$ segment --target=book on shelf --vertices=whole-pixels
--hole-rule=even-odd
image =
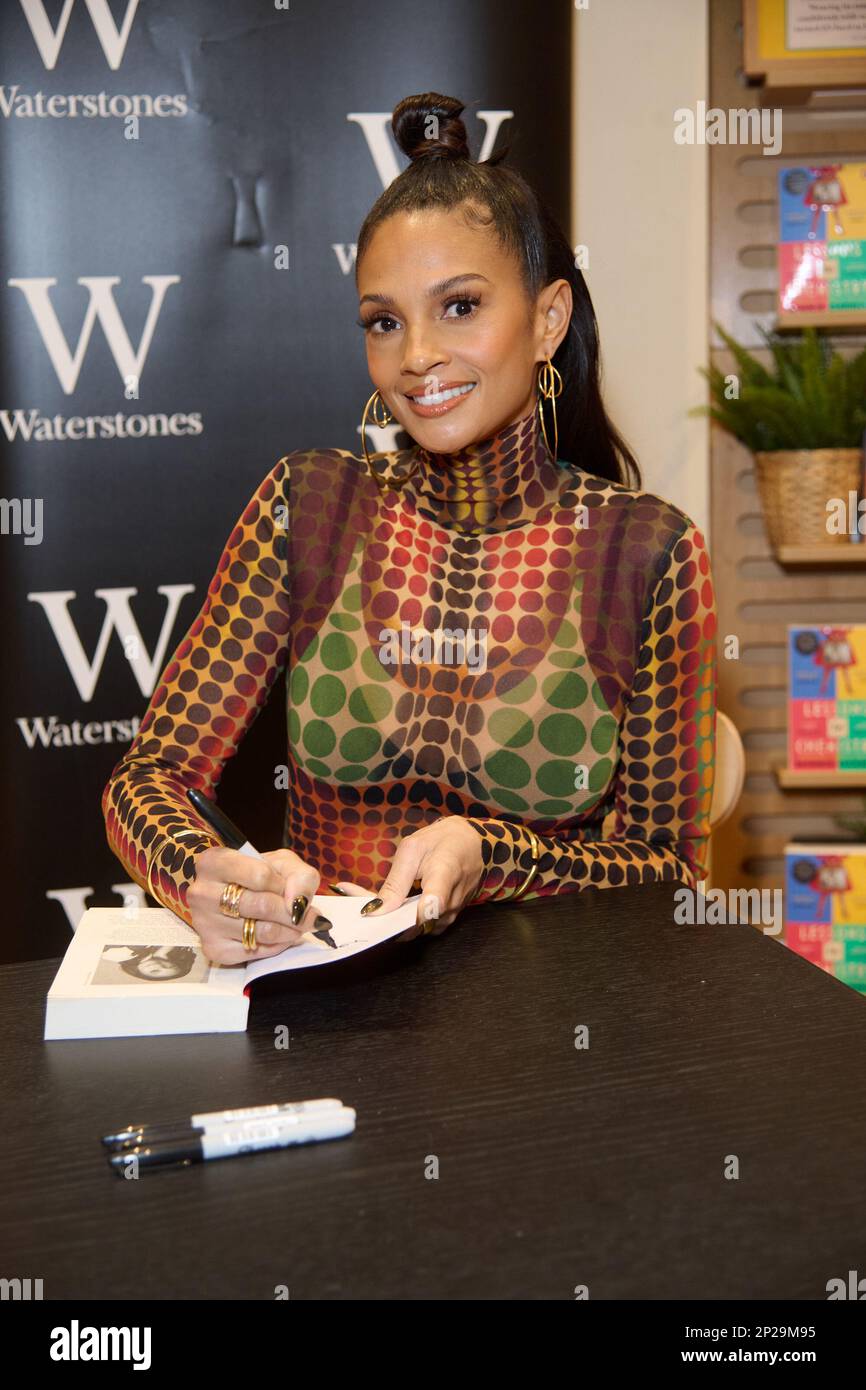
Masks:
[[[805,958],[855,989],[866,993],[866,844],[791,843],[785,846],[785,909],[784,944]]]
[[[830,772],[863,771],[866,767],[866,624],[825,624],[821,625],[790,625],[788,629],[788,711],[787,766],[792,771]]]

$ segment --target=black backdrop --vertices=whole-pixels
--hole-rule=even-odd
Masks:
[[[3,928],[0,959],[15,960],[59,954],[85,906],[120,905],[129,877],[107,846],[99,799],[111,769],[126,749],[164,666],[201,605],[224,543],[250,494],[284,452],[318,445],[360,449],[359,423],[369,391],[353,276],[354,239],[372,202],[405,163],[387,127],[391,109],[406,94],[436,89],[460,97],[475,159],[504,143],[569,232],[572,10],[567,0],[289,0],[75,0],[62,31],[63,0],[4,0],[0,7],[0,441],[4,500],[42,499],[42,542],[15,533],[14,504],[0,539],[2,571]],[[273,768],[287,756],[282,680],[222,780],[219,799],[265,849],[280,844],[283,793],[273,790]]]

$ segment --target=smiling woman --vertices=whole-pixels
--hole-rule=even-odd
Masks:
[[[598,334],[589,294],[566,239],[523,178],[496,158],[479,165],[469,157],[459,101],[429,93],[399,103],[392,130],[411,162],[374,205],[359,235],[355,277],[373,392],[361,423],[400,423],[411,446],[370,455],[363,429],[364,460],[338,448],[290,452],[265,477],[228,540],[202,609],[163,675],[134,743],[115,768],[103,798],[109,841],[130,872],[197,929],[212,960],[242,960],[251,938],[258,955],[275,954],[315,925],[309,899],[323,881],[346,893],[376,893],[385,914],[421,886],[417,930],[442,931],[467,904],[674,879],[690,886],[705,877],[713,771],[716,675],[714,594],[704,538],[678,506],[642,489],[637,464],[605,414],[599,387]],[[185,799],[189,786],[211,793],[282,669],[286,669],[288,747],[284,847],[257,861],[220,847]],[[461,639],[444,646],[429,639],[443,630]]]

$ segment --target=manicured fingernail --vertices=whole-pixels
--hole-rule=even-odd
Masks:
[[[339,885],[333,884],[328,884],[331,891],[338,895],[343,896],[349,896]]]
[[[296,926],[300,921],[308,906],[308,899],[305,895],[300,895],[293,901],[291,915],[292,924]]]
[[[314,932],[326,930],[330,930],[333,924],[325,917],[321,915],[317,915],[314,924]]]
[[[367,915],[383,905],[383,900],[377,897],[373,899],[361,908],[361,915]]]

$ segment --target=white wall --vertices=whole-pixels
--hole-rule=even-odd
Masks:
[[[708,0],[588,0],[588,10],[573,9],[575,91],[573,109],[576,174],[572,215],[572,243],[589,247],[589,267],[585,274],[599,322],[606,409],[640,461],[646,490],[654,491],[681,507],[706,532],[709,518],[709,428],[705,417],[686,418],[689,407],[706,400],[706,382],[696,369],[708,361],[708,146],[674,144],[674,110],[708,99]]]

